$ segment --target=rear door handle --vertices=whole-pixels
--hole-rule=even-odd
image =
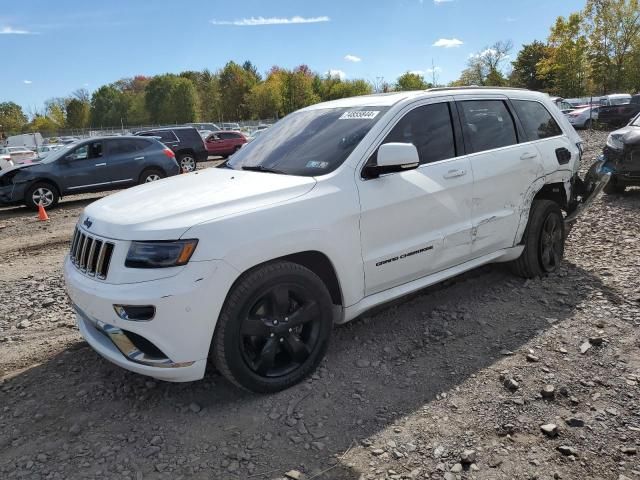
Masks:
[[[139,156],[141,157],[135,157],[134,160],[144,160],[145,157],[143,156]]]
[[[95,164],[95,166],[106,166],[106,162],[101,163]]]
[[[522,154],[520,158],[522,160],[528,160],[536,158],[538,156],[536,153],[526,152]]]
[[[444,173],[443,178],[448,179],[450,179],[460,177],[466,175],[466,171],[461,169],[457,169],[455,170],[449,170],[445,175]]]

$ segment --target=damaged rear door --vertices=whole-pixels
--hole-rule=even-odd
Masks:
[[[521,208],[525,194],[536,179],[545,174],[541,166],[540,153],[534,144],[520,144],[522,133],[518,131],[517,123],[506,97],[502,95],[477,93],[477,95],[458,95],[456,99],[461,119],[465,145],[473,172],[472,227],[472,257],[479,257],[506,248],[512,247],[521,216]]]

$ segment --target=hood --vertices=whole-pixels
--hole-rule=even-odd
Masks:
[[[30,169],[39,165],[41,164],[37,163],[17,164],[16,164],[14,160],[14,166],[5,170],[1,170],[0,172],[0,176],[4,175],[10,172],[13,172],[17,170]]]
[[[210,168],[138,186],[103,198],[86,207],[81,222],[89,218],[91,232],[108,238],[124,240],[157,240],[178,239],[189,228],[197,224],[287,201],[309,192],[316,184],[315,178],[256,172],[240,171],[223,168]]]
[[[640,127],[630,126],[626,126],[611,133],[611,135],[620,138],[620,139],[624,145],[636,145],[640,144]]]

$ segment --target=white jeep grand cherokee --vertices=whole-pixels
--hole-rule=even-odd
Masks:
[[[511,262],[517,275],[532,277],[556,271],[563,256],[566,223],[575,217],[584,199],[595,196],[607,180],[603,174],[587,189],[578,176],[581,139],[547,96],[525,90],[468,88],[406,92],[350,98],[311,106],[289,115],[234,155],[225,165],[140,186],[106,197],[88,206],[79,220],[64,267],[67,287],[82,335],[99,354],[126,369],[168,381],[190,381],[202,378],[209,358],[223,375],[240,387],[259,392],[272,392],[294,385],[315,369],[327,350],[333,324],[350,321],[370,308],[490,262]]]

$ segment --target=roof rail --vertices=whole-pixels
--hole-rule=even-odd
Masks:
[[[482,90],[505,90],[526,91],[530,91],[526,88],[510,87],[501,87],[479,86],[460,86],[458,87],[436,87],[425,90],[430,92],[435,91],[461,90],[475,89]]]

